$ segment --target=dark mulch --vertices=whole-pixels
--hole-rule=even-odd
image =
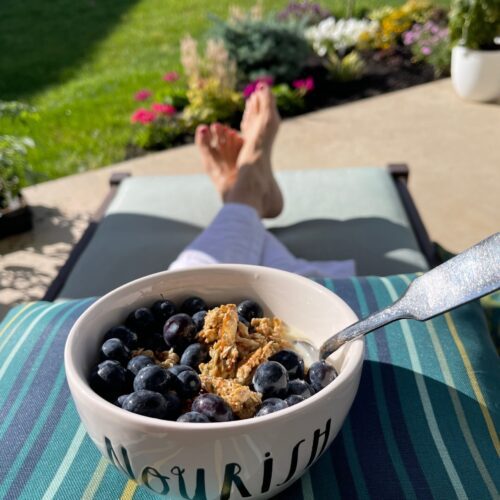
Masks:
[[[390,51],[365,55],[366,70],[364,76],[360,80],[343,83],[332,81],[323,66],[315,66],[308,68],[308,74],[314,77],[316,90],[307,97],[307,111],[310,111],[347,103],[393,91],[400,90],[435,80],[433,69],[430,65],[412,63],[410,55],[403,49],[397,49]]]

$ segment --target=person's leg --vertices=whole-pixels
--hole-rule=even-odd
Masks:
[[[261,264],[263,247],[267,232],[261,221],[261,217],[274,217],[281,212],[283,205],[281,193],[272,173],[270,157],[272,145],[279,125],[279,116],[270,90],[266,85],[262,87],[248,100],[242,125],[244,142],[235,131],[219,124],[197,127],[195,141],[201,154],[204,166],[225,204],[212,222],[179,256],[171,265],[169,269],[177,269],[215,263],[243,263],[257,265]]]
[[[270,232],[266,231],[262,254],[261,265],[276,268],[309,277],[319,277],[342,278],[354,276],[356,273],[354,260],[346,260],[338,261],[334,260],[322,261],[310,261],[296,257]]]
[[[234,263],[260,265],[262,259],[263,248],[266,237],[266,231],[256,210],[248,205],[240,203],[228,203],[223,206],[209,226],[186,248],[170,266],[169,269],[180,269],[209,264],[224,263]]]

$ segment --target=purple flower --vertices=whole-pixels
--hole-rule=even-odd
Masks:
[[[422,54],[427,56],[431,54],[432,52],[431,48],[427,46],[423,46],[421,50]]]
[[[313,77],[307,77],[307,78],[299,80],[295,80],[292,84],[293,87],[297,89],[303,89],[306,93],[311,92],[315,88],[314,84],[314,80]]]
[[[243,95],[245,99],[248,99],[253,93],[256,90],[258,83],[265,83],[270,86],[273,84],[273,78],[271,77],[262,77],[253,81],[246,86],[243,91]]]

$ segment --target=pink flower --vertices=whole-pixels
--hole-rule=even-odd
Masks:
[[[175,71],[170,71],[172,72],[168,72],[163,76],[163,80],[167,82],[171,82],[175,81],[179,79],[179,76],[177,72]]]
[[[171,116],[175,114],[176,113],[176,109],[173,105],[158,103],[156,103],[152,105],[152,109],[154,113],[164,115]]]
[[[431,54],[432,52],[431,48],[427,46],[423,46],[421,50],[422,54],[427,56]]]
[[[262,77],[253,81],[246,86],[243,91],[243,95],[245,99],[248,99],[253,92],[257,89],[257,85],[260,83],[264,83],[270,86],[272,85],[274,81],[272,77]]]
[[[414,43],[416,38],[414,33],[412,31],[408,31],[403,34],[403,41],[404,45],[410,45]]]
[[[297,89],[302,89],[307,93],[313,91],[315,87],[314,85],[314,81],[313,77],[306,77],[308,78],[296,80],[292,82],[292,86]]]
[[[142,101],[146,100],[152,96],[152,92],[147,89],[144,89],[140,90],[135,94],[134,99],[137,101]]]
[[[134,123],[140,123],[144,125],[145,125],[155,120],[156,114],[153,112],[144,108],[139,108],[132,114],[131,118],[131,122]]]

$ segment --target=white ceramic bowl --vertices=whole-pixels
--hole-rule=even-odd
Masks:
[[[245,298],[252,298],[262,304],[266,314],[281,318],[287,325],[299,331],[317,346],[332,333],[354,322],[357,318],[350,308],[335,294],[310,280],[290,273],[263,267],[235,265],[216,265],[185,270],[164,272],[142,278],[116,289],[94,303],[76,322],[69,335],[65,351],[65,365],[68,383],[82,421],[88,433],[103,455],[126,475],[153,491],[173,498],[226,499],[270,497],[290,485],[323,453],[340,429],[356,394],[361,373],[364,350],[364,341],[356,341],[338,351],[331,360],[339,372],[338,377],[323,390],[300,404],[263,417],[224,423],[197,424],[166,421],[142,416],[125,411],[104,400],[90,389],[87,379],[92,366],[96,361],[101,339],[109,328],[122,322],[129,312],[137,307],[148,306],[162,296],[178,302],[192,295],[199,295],[209,304],[236,303]]]

